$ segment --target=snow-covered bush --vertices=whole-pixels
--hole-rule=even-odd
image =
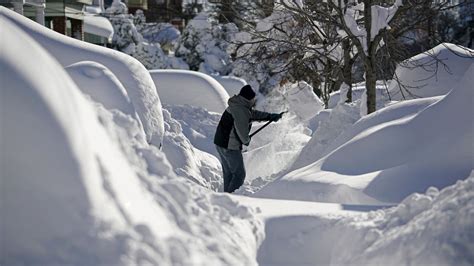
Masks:
[[[160,43],[156,42],[150,42],[144,38],[141,32],[147,29],[144,19],[143,13],[138,12],[136,16],[128,14],[126,5],[119,0],[114,0],[111,6],[107,8],[105,13],[112,24],[114,28],[114,35],[112,41],[112,47],[116,49],[132,56],[142,63],[147,69],[159,69],[174,68],[187,69],[188,67],[183,61],[178,58],[172,57],[168,57],[162,49]]]
[[[258,22],[255,28],[250,30],[237,33],[235,39],[237,43],[232,45],[230,49],[235,50],[237,60],[233,64],[232,75],[242,78],[248,82],[254,89],[263,93],[267,93],[279,85],[288,76],[288,69],[286,64],[290,61],[291,54],[286,52],[292,51],[289,44],[285,45],[286,41],[291,42],[288,37],[273,28],[274,24],[291,32],[291,27],[296,25],[290,25],[293,20],[290,14],[281,11],[276,11],[270,16]],[[277,41],[283,37],[285,41]],[[288,56],[280,56],[285,53]]]
[[[191,70],[196,70],[208,74],[227,75],[231,70],[231,58],[227,51],[230,41],[233,41],[234,35],[238,30],[236,26],[232,23],[226,24],[220,24],[208,14],[206,12],[202,12],[190,21],[184,30],[178,42],[175,52],[176,56],[184,59],[189,66]]]
[[[176,27],[169,23],[145,23],[139,31],[142,35],[144,39],[151,43],[159,43],[164,50],[168,51],[173,50],[181,34],[179,30]]]

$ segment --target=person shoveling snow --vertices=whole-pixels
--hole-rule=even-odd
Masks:
[[[245,85],[240,91],[238,95],[231,97],[228,102],[228,107],[222,115],[215,133],[214,142],[222,164],[224,183],[224,191],[231,193],[238,189],[244,182],[246,174],[242,154],[242,145],[248,146],[251,140],[250,131],[252,121],[277,121],[282,117],[283,113],[268,113],[252,109],[256,103],[255,93],[250,85]]]

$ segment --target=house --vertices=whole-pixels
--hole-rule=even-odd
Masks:
[[[0,5],[4,6],[37,22],[42,25],[62,34],[81,40],[83,40],[102,45],[106,45],[110,41],[113,34],[113,29],[111,23],[105,18],[100,15],[104,9],[104,5],[103,0],[11,0],[0,0]]]
[[[179,28],[184,28],[184,22],[183,17],[184,19],[183,6],[183,0],[149,0],[148,5],[148,9],[144,12],[146,19],[148,23],[153,22],[163,22],[170,23],[174,25]]]

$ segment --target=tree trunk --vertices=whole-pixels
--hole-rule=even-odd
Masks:
[[[369,114],[376,111],[376,82],[375,63],[373,59],[376,54],[376,50],[377,42],[372,40],[371,31],[372,16],[371,12],[372,8],[372,0],[364,0],[364,21],[365,27],[367,34],[366,40],[367,44],[367,55],[364,56],[364,61],[366,80],[367,107],[367,113]]]
[[[351,40],[347,39],[345,40],[344,40],[342,45],[344,53],[344,57],[343,76],[344,83],[349,86],[347,93],[347,98],[346,102],[350,103],[351,101],[352,103],[352,70],[353,60],[351,60],[350,49],[351,51],[350,41]]]
[[[364,61],[366,80],[367,105],[367,110],[368,114],[369,114],[376,111],[376,78],[375,69],[372,61],[370,56],[366,56],[365,60]]]

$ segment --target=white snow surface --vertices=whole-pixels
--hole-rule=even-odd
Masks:
[[[2,129],[8,141],[2,141],[2,185],[4,192],[2,238],[5,244],[2,256],[6,263],[32,262],[41,263],[57,260],[79,262],[85,254],[92,262],[100,258],[88,257],[94,254],[94,249],[113,240],[119,234],[105,235],[115,232],[125,232],[134,228],[130,225],[140,226],[152,236],[166,237],[175,227],[165,217],[165,213],[153,201],[152,197],[144,197],[138,179],[122,155],[99,124],[91,107],[82,96],[73,82],[57,63],[43,48],[14,25],[2,18],[3,31],[2,46],[2,74],[6,83],[2,88]],[[27,62],[32,56],[41,63],[41,68]],[[112,263],[120,258],[109,257],[104,252],[104,262]],[[159,226],[151,226],[159,220]],[[69,242],[73,236],[77,241]],[[67,252],[79,248],[78,252]],[[150,206],[149,211],[143,206]],[[15,42],[16,37],[21,41]]]
[[[164,108],[170,112],[173,119],[177,120],[181,126],[182,132],[195,148],[208,153],[212,154],[217,157],[218,155],[213,142],[215,131],[222,114],[218,113],[210,112],[203,108],[186,105],[166,105],[165,103]]]
[[[213,192],[221,189],[220,166],[216,157],[212,138],[221,114],[208,110],[206,100],[194,107],[185,98],[196,94],[217,95],[213,90],[189,87],[193,82],[180,78],[173,79],[175,88],[180,88],[180,104],[167,104],[159,110],[164,128],[162,149],[150,144],[141,124],[144,120],[133,95],[147,86],[150,76],[124,66],[124,61],[88,56],[66,64],[57,57],[58,50],[65,55],[63,36],[54,35],[45,43],[42,31],[15,15],[6,15],[2,7],[0,51],[0,127],[1,235],[0,265],[40,264],[103,265],[353,265],[473,265],[474,233],[474,126],[472,117],[474,65],[465,64],[461,57],[450,57],[454,75],[459,79],[450,92],[403,102],[389,102],[379,85],[377,113],[360,117],[361,83],[355,87],[353,104],[344,104],[344,92],[334,96],[331,108],[325,111],[309,85],[304,83],[288,84],[275,90],[266,99],[259,95],[257,109],[272,112],[290,111],[279,122],[273,123],[253,138],[249,149],[244,155],[247,171],[247,182],[237,193],[254,196],[229,195]],[[90,48],[76,44],[68,47],[74,55],[90,54]],[[144,78],[145,85],[136,85]],[[432,86],[440,85],[430,79]],[[155,83],[160,90],[161,80]]]
[[[252,184],[243,187],[241,192],[245,194],[250,191],[252,192],[271,180],[279,173],[287,169],[310,138],[311,131],[308,127],[309,120],[324,108],[324,104],[313,92],[311,86],[304,82],[288,84],[274,90],[270,94],[265,97],[258,95],[257,105],[256,109],[272,113],[279,113],[284,111],[288,111],[279,122],[272,123],[253,137],[251,142],[247,150],[244,154],[244,161],[247,171],[247,180]],[[265,124],[264,123],[253,123],[252,133]]]
[[[102,103],[107,109],[117,109],[124,113],[135,117],[136,113],[133,105],[124,87],[118,78],[107,68],[101,64],[93,61],[82,61],[66,67],[65,68],[69,75],[83,92],[84,93],[92,97],[94,101]]]
[[[146,264],[163,265],[256,264],[256,250],[263,237],[261,221],[254,219],[254,211],[223,195],[214,194],[176,175],[163,152],[148,144],[136,120],[117,109],[107,109],[93,97],[86,99],[73,81],[51,54],[25,32],[4,17],[0,17],[2,29],[0,64],[3,85],[0,89],[2,134],[0,139],[1,153],[0,161],[2,190],[1,227],[2,245],[0,264],[62,264],[83,265],[100,264],[117,265]],[[35,58],[36,64],[30,64],[30,58]]]
[[[4,7],[0,7],[0,15],[26,32],[52,54],[60,64],[65,67],[75,63],[88,60],[100,63],[113,72],[127,91],[131,101],[143,125],[148,141],[158,146],[160,145],[164,130],[160,99],[157,94],[153,81],[144,66],[135,59],[120,52],[110,49],[81,41],[62,35],[36,23],[35,22],[12,11]]]
[[[424,194],[416,193],[412,194],[395,207],[340,204],[274,199],[236,198],[245,204],[258,207],[261,211],[258,216],[265,221],[265,238],[259,250],[257,259],[260,265],[434,265],[471,265],[474,260],[472,249],[474,208],[474,171],[468,178],[440,191],[434,187],[429,187]]]
[[[163,150],[172,166],[174,171],[177,175],[185,177],[194,182],[213,191],[223,190],[222,185],[223,181],[221,177],[222,170],[220,163],[216,157],[208,153],[195,148],[183,133],[182,125],[179,122],[172,118],[172,116],[167,110],[163,110],[165,121],[165,132]]]
[[[247,85],[247,82],[243,79],[233,76],[222,76],[212,75],[212,77],[218,81],[224,88],[230,96],[232,96],[238,94],[243,86]]]
[[[100,14],[93,14],[85,13],[83,27],[84,25],[84,32],[90,33],[99,36],[104,37],[109,41],[111,40],[114,33],[114,30],[112,25],[108,19],[99,15]]]
[[[459,87],[459,83],[470,66],[474,65],[474,50],[448,43],[442,43],[430,50],[413,57],[402,63],[398,66],[394,75],[394,79],[398,78],[401,82],[392,81],[389,87],[389,90],[392,100],[398,100],[437,96],[446,94],[450,91]]]
[[[472,117],[463,113],[473,106],[473,86],[474,66],[471,66],[456,89],[440,100],[424,108],[413,107],[408,102],[402,109],[409,107],[410,111],[401,110],[396,105],[376,112],[364,118],[357,123],[364,123],[361,130],[355,125],[348,129],[353,137],[316,162],[287,174],[255,194],[261,197],[270,197],[277,194],[282,198],[345,203],[361,203],[399,202],[413,192],[424,192],[430,185],[442,188],[452,184],[457,180],[466,178],[473,168],[474,138],[474,129]],[[414,101],[415,105],[419,106],[420,102]],[[378,120],[369,122],[366,120]]]
[[[150,70],[151,76],[156,85],[157,90],[163,102],[163,103],[173,105],[185,105],[185,104],[204,108],[210,111],[221,113],[226,109],[229,96],[225,89],[213,78],[206,74],[194,71],[184,70]]]
[[[389,23],[396,13],[399,7],[403,5],[403,0],[396,0],[392,6],[388,7],[384,7],[379,5],[375,5],[371,6],[371,41],[373,41],[375,37],[379,34],[380,30],[385,29],[390,29]]]

